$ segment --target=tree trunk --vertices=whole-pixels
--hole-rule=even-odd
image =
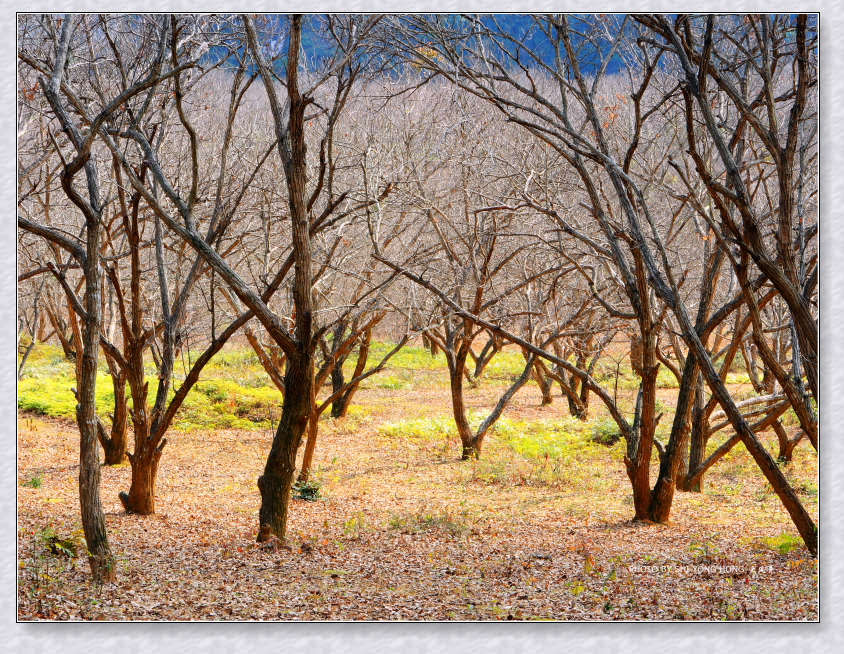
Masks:
[[[565,380],[564,371],[559,370],[560,378],[560,385],[561,389],[566,396],[570,415],[585,422],[588,418],[589,388],[578,376],[572,373],[568,375],[569,385],[567,389],[562,380]],[[581,369],[586,369],[586,358],[582,353],[578,353],[575,365]],[[591,375],[595,361],[589,367],[588,371]]]
[[[152,515],[155,511],[155,486],[159,462],[161,457],[161,448],[155,448],[150,450],[145,449],[129,455],[132,471],[130,489],[128,493],[122,491],[119,496],[125,510],[129,513],[144,515]]]
[[[450,388],[454,418],[462,446],[461,460],[466,460],[473,458],[477,459],[480,455],[481,442],[477,441],[467,419],[463,395],[463,384],[466,354],[461,351],[454,355],[449,357]]]
[[[113,556],[108,542],[105,519],[100,496],[100,469],[96,407],[96,383],[102,313],[100,274],[100,223],[102,216],[98,174],[95,162],[88,153],[82,153],[77,145],[80,141],[77,127],[72,123],[59,95],[61,79],[68,56],[73,20],[68,15],[62,25],[60,44],[56,54],[55,68],[48,84],[43,76],[40,82],[47,100],[71,140],[77,147],[77,158],[65,166],[61,175],[61,183],[66,196],[79,208],[85,217],[86,237],[84,268],[85,287],[84,296],[84,326],[81,342],[81,361],[77,361],[77,399],[76,416],[80,434],[79,494],[82,522],[93,579],[97,583],[114,580],[116,571]],[[84,200],[74,187],[74,175],[84,167],[89,201]]]
[[[77,420],[80,432],[80,453],[79,492],[82,522],[93,579],[97,583],[114,580],[116,572],[114,559],[108,542],[105,519],[100,496],[100,468],[96,408],[96,385],[101,316],[99,260],[99,223],[97,217],[86,217],[86,250],[88,256],[85,267],[85,305],[86,317],[83,327],[81,362],[78,367],[79,377],[78,403],[76,408]],[[89,169],[92,164],[85,165],[89,177],[89,186],[97,186],[90,178],[97,174]],[[63,175],[63,182],[68,186],[73,182]]]
[[[588,418],[589,398],[590,396],[588,384],[583,384],[576,375],[572,374],[569,376],[570,386],[567,387],[562,380],[566,378],[561,376],[561,380],[559,384],[561,389],[566,396],[570,415],[582,421],[586,421]]]
[[[704,388],[703,376],[699,374],[696,381],[696,389],[692,413],[688,463],[687,470],[692,471],[697,470],[704,460],[706,447],[708,439],[706,431]],[[690,481],[687,475],[682,484],[677,486],[682,490],[688,492],[702,492],[702,476]]]
[[[501,346],[500,342],[494,335],[490,335],[489,339],[482,349],[475,361],[475,367],[473,375],[473,380],[478,380],[486,367],[496,353],[500,350]]]
[[[343,418],[347,415],[348,409],[351,402],[351,394],[347,393],[343,393],[332,403],[331,412],[331,416],[336,419]]]
[[[780,462],[788,463],[792,461],[793,451],[802,438],[805,436],[805,432],[800,431],[794,439],[789,438],[779,419],[772,424],[772,428],[777,436],[779,449],[777,459]]]
[[[311,388],[313,381],[313,357],[308,352],[289,357],[285,380],[286,393],[284,400],[281,417],[262,476],[257,481],[261,496],[258,541],[263,542],[275,537],[283,541],[285,537],[291,491],[295,473],[296,455],[303,435],[307,427],[311,406]]]
[[[345,416],[348,408],[349,399],[345,393],[341,393],[332,403],[331,414],[332,418],[339,418]],[[342,361],[332,369],[330,377],[332,386],[332,395],[339,392],[345,384],[345,379],[342,367]]]
[[[650,465],[655,432],[655,391],[658,366],[653,366],[643,370],[645,374],[642,381],[642,397],[637,454],[633,467],[628,472],[632,486],[634,500],[635,520],[650,520],[650,501],[651,497],[650,478]]]
[[[544,366],[541,361],[537,360],[534,365],[533,371],[532,373],[540,390],[542,397],[541,405],[546,406],[552,404],[553,400],[552,392],[552,382],[551,378],[547,376]],[[527,352],[522,352],[526,357],[528,356]]]
[[[96,254],[91,257],[94,279],[87,278],[85,296],[88,319],[84,327],[81,373],[76,413],[80,434],[80,453],[79,492],[82,521],[92,575],[96,583],[111,581],[115,578],[116,570],[107,537],[105,518],[100,497],[100,467],[95,409],[95,390],[99,341],[99,285],[97,277],[97,247],[90,246],[92,240],[96,243],[97,237],[90,234],[97,234],[97,228],[92,229],[89,224],[89,250]]]
[[[675,297],[675,303],[672,308],[684,334],[684,338],[690,350],[689,354],[696,356],[707,384],[744,445],[772,487],[788,513],[801,536],[807,548],[813,555],[817,555],[817,527],[778,466],[743,417],[713,365],[708,352],[695,331],[682,303],[677,303]]]
[[[119,373],[112,373],[112,380],[114,391],[114,410],[112,416],[112,424],[110,430],[110,436],[100,438],[105,457],[104,465],[120,465],[126,461],[128,425],[128,404],[126,394],[126,378],[124,374]]]
[[[580,394],[580,398],[581,408],[577,417],[582,420],[586,420],[588,416],[590,393],[588,385],[581,383]],[[592,369],[588,370],[592,375]]]
[[[345,417],[352,399],[359,388],[360,381],[352,384],[332,402],[331,414],[333,418]],[[372,333],[371,328],[364,333],[359,346],[357,362],[351,379],[356,379],[364,372],[368,359]],[[332,396],[342,389],[346,382],[342,368],[342,360],[331,370]]]
[[[628,474],[632,486],[635,512],[634,520],[650,521],[650,503],[651,499],[650,476],[650,465],[654,442],[656,423],[655,407],[656,397],[656,383],[659,367],[655,352],[655,335],[648,327],[646,333],[641,336],[635,335],[631,340],[631,364],[641,372],[640,390],[637,402],[638,422],[638,436],[634,448],[628,447],[628,455],[625,460]]]
[[[481,454],[482,442],[482,438],[472,438],[467,441],[462,441],[462,447],[461,460],[479,459]]]
[[[274,121],[279,156],[283,165],[287,184],[294,266],[293,301],[295,319],[293,345],[288,342],[287,365],[284,381],[285,393],[281,417],[263,473],[258,482],[261,498],[258,541],[266,541],[274,537],[284,541],[297,451],[307,426],[313,400],[314,368],[313,343],[313,290],[309,211],[306,200],[307,162],[304,121],[308,100],[301,95],[298,84],[299,58],[301,53],[302,15],[292,15],[290,19],[286,85],[289,107],[285,113],[277,95],[271,70],[260,49],[253,23],[247,15],[243,17],[249,43],[263,80]]]
[[[311,413],[308,423],[307,436],[301,467],[297,478],[297,482],[303,483],[308,481],[318,434],[318,425],[319,417],[315,403],[312,404]]]
[[[680,469],[688,443],[689,421],[696,392],[695,383],[698,376],[698,369],[694,356],[687,356],[681,380],[681,386],[678,396],[671,433],[665,453],[660,462],[659,475],[652,491],[649,511],[651,521],[663,524],[669,520],[676,482],[680,477]]]

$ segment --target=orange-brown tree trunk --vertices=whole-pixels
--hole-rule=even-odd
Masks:
[[[637,400],[636,440],[628,445],[628,452],[625,462],[633,493],[635,520],[650,521],[650,503],[651,499],[650,476],[650,463],[653,450],[656,424],[655,404],[656,400],[656,381],[659,368],[655,352],[656,344],[654,331],[647,326],[642,337],[635,336],[631,345],[631,360],[634,370],[638,369],[641,376],[640,388]]]
[[[107,437],[101,425],[98,425],[100,432],[100,441],[104,451],[104,465],[120,465],[126,461],[128,426],[128,404],[126,394],[126,376],[118,371],[112,371],[112,381],[114,393],[114,407],[111,427]]]
[[[315,403],[312,403],[310,417],[308,423],[306,444],[300,469],[297,479],[298,482],[303,483],[308,481],[318,435],[318,427],[319,415]]]
[[[161,456],[161,449],[157,448],[150,450],[146,449],[129,455],[131,466],[131,481],[129,493],[121,492],[119,496],[125,510],[129,513],[148,515],[155,513],[155,488],[159,463]]]
[[[458,434],[460,438],[462,447],[461,460],[478,459],[481,452],[482,440],[476,439],[467,418],[463,394],[463,386],[466,357],[459,351],[453,358],[449,365],[451,398],[454,418]]]

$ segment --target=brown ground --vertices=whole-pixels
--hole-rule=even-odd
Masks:
[[[102,492],[112,547],[119,557],[118,580],[93,589],[85,560],[46,555],[37,533],[51,525],[61,537],[80,529],[76,485],[78,436],[72,424],[22,416],[19,424],[18,473],[21,484],[39,474],[44,482],[40,488],[18,487],[19,619],[259,620],[338,619],[344,620],[651,619],[817,620],[817,564],[801,546],[785,554],[761,540],[797,533],[742,449],[726,459],[708,478],[704,494],[677,494],[671,526],[634,525],[630,489],[617,451],[608,449],[597,460],[570,462],[553,483],[539,481],[543,463],[516,461],[493,436],[480,462],[459,462],[457,444],[423,439],[395,439],[378,433],[379,424],[420,417],[449,415],[446,389],[422,384],[412,391],[364,389],[355,401],[367,410],[341,422],[325,421],[317,450],[315,476],[324,483],[321,502],[294,501],[289,527],[289,548],[266,552],[254,544],[259,498],[255,482],[272,439],[270,432],[197,432],[173,435],[161,461],[155,517],[124,515],[116,494],[128,487],[129,467],[103,468]],[[564,410],[562,398],[541,409],[534,385],[522,392],[506,415],[514,419],[552,418]],[[816,480],[816,455],[804,441],[790,467],[796,486]],[[471,406],[490,406],[501,389],[491,386],[469,391]],[[817,517],[816,498],[806,489],[802,498]]]

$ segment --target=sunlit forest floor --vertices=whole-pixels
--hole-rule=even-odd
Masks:
[[[557,388],[552,405],[542,407],[535,383],[523,388],[487,440],[480,461],[460,462],[443,361],[416,347],[400,354],[385,372],[368,379],[344,420],[322,419],[312,477],[318,498],[293,500],[286,547],[266,550],[255,544],[259,496],[256,484],[272,439],[271,422],[278,417],[278,396],[248,350],[231,350],[210,368],[183,411],[161,459],[154,516],[125,515],[116,495],[129,486],[129,466],[102,468],[102,494],[112,548],[118,557],[117,582],[95,588],[90,582],[87,561],[71,554],[81,535],[77,488],[78,433],[67,415],[72,372],[56,350],[42,346],[33,355],[19,386],[18,465],[18,615],[20,619],[149,620],[613,620],[618,619],[817,620],[817,561],[809,556],[784,510],[744,449],[739,445],[706,476],[703,493],[676,493],[670,525],[633,524],[632,496],[623,465],[624,444],[600,445],[593,438],[612,429],[594,397],[588,423],[570,418]],[[506,351],[466,395],[476,421],[482,420],[519,368],[521,355]],[[784,469],[814,519],[818,519],[817,457],[805,440]],[[663,375],[660,401],[669,412],[677,391]],[[619,396],[632,397],[635,386],[628,369],[619,380]],[[108,409],[110,385],[104,375],[97,386],[104,416]],[[740,375],[732,379],[734,393],[744,392]],[[713,436],[711,450],[730,434]],[[765,436],[773,453],[773,434]]]

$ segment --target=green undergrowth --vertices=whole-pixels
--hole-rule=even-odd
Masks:
[[[200,380],[187,396],[173,423],[173,428],[186,431],[201,429],[268,429],[278,421],[282,398],[250,347],[232,346],[223,349],[204,368]],[[73,363],[66,360],[60,347],[38,343],[30,355],[18,385],[18,406],[20,410],[57,418],[74,419],[76,402],[71,389],[76,385]],[[446,362],[442,352],[433,355],[424,347],[408,344],[391,358],[384,370],[364,381],[361,387],[401,392],[447,383]],[[520,352],[513,348],[507,348],[492,359],[484,371],[480,384],[508,384],[522,372],[525,362]],[[640,379],[631,371],[628,359],[624,359],[617,368],[615,363],[605,358],[598,365],[594,376],[608,389],[614,389],[617,374],[619,390],[636,391]],[[114,405],[113,388],[104,357],[100,356],[96,393],[98,413],[107,424]],[[453,421],[430,422],[424,419],[402,425],[401,430],[411,438],[443,438],[446,432],[454,433]],[[176,361],[172,397],[199,353],[184,351]],[[371,344],[369,366],[376,365],[394,346],[390,343],[377,341]],[[149,354],[146,359],[149,404],[153,402],[157,388],[156,370]],[[661,366],[657,382],[661,388],[677,388],[677,381],[667,367]],[[534,433],[533,441],[539,442],[539,433],[551,434],[546,446],[556,443],[560,434],[546,426]],[[356,362],[356,352],[344,364],[346,378],[351,379]],[[730,373],[730,383],[746,383],[747,373]],[[508,421],[503,419],[494,432],[500,435],[506,433]],[[670,424],[670,409],[659,426],[664,431]],[[785,423],[797,422],[788,415]],[[383,427],[386,434],[392,428],[388,425]],[[329,420],[327,411],[322,417]]]
[[[188,394],[174,419],[172,428],[179,431],[226,429],[265,430],[278,423],[283,397],[265,372],[253,350],[247,347],[223,348],[205,367],[199,380]],[[18,410],[56,418],[75,419],[76,400],[71,389],[76,386],[74,363],[66,360],[60,347],[39,343],[31,353],[18,384]],[[113,385],[105,360],[100,356],[96,393],[97,411],[104,423],[109,424],[114,405]],[[403,389],[411,387],[412,370],[399,370],[375,375],[368,380],[376,388]],[[199,354],[186,352],[177,359],[170,397],[174,395]],[[146,379],[149,385],[148,402],[152,404],[159,385],[153,363],[147,360]],[[367,413],[363,408],[354,405],[349,408],[344,424],[348,429],[358,425]],[[407,362],[421,353],[430,360],[430,355],[421,348],[415,348]],[[376,343],[374,347],[388,350],[389,344]],[[330,420],[330,411],[326,411],[321,419]],[[127,406],[132,407],[131,396]]]
[[[469,462],[461,469],[465,483],[536,485],[585,485],[599,489],[604,487],[608,470],[617,470],[623,457],[624,443],[607,437],[616,431],[613,424],[604,417],[598,417],[588,421],[581,421],[569,416],[534,420],[517,420],[502,416],[486,437],[480,459]],[[449,415],[381,424],[378,434],[398,445],[408,442],[425,451],[432,450],[447,458],[457,456],[459,441],[454,420]],[[477,428],[483,417],[479,414],[471,414],[469,418],[471,427]]]
[[[173,422],[173,429],[185,431],[204,429],[265,429],[278,420],[282,397],[262,368],[253,350],[244,348],[234,348],[220,352],[207,364],[200,379],[185,399]],[[18,406],[20,410],[57,418],[75,419],[76,401],[71,389],[76,385],[73,363],[66,360],[58,347],[40,344],[32,352],[18,385]],[[114,397],[113,385],[105,363],[101,358],[97,381],[96,397],[98,413],[107,424],[113,411]],[[192,361],[187,355],[177,360],[171,397],[184,378]],[[153,367],[148,365],[146,380],[149,384],[148,401],[153,403],[158,386]],[[131,396],[127,402],[132,408]]]

